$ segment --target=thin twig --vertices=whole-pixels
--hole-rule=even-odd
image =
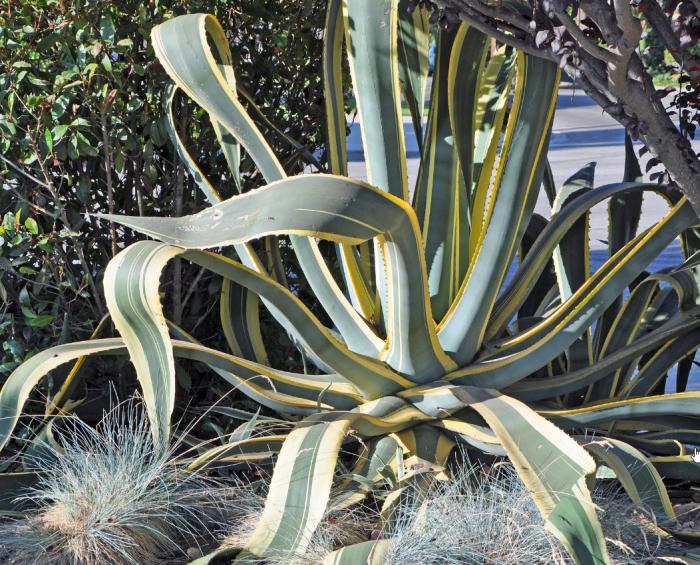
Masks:
[[[112,101],[107,100],[100,108],[100,119],[103,147],[104,164],[107,188],[107,194],[108,210],[110,215],[114,215],[115,211],[114,193],[112,179],[112,156],[107,121],[107,112]],[[110,221],[110,232],[112,257],[118,253],[116,226],[114,222]]]
[[[40,186],[50,190],[51,189],[48,185],[32,175],[22,169],[14,163],[1,154],[0,155],[0,160],[4,161],[5,163],[16,171],[35,183]]]

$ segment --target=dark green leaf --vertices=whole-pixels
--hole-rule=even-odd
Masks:
[[[100,32],[102,39],[106,41],[108,44],[112,44],[114,41],[115,31],[115,27],[112,19],[110,15],[103,15],[100,19],[99,26],[100,24]]]
[[[45,327],[51,324],[54,320],[54,316],[50,315],[39,315],[32,319],[29,325],[34,328],[40,328]]]

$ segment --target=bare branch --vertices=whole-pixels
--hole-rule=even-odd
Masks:
[[[17,172],[32,181],[36,184],[42,187],[50,190],[51,188],[49,185],[25,171],[17,165],[5,157],[0,153],[0,159]]]
[[[581,0],[580,7],[584,12],[597,26],[606,42],[613,48],[617,47],[622,37],[622,33],[617,24],[614,12],[608,4],[597,0]]]
[[[686,66],[690,67],[696,64],[700,64],[700,58],[681,46],[680,42],[672,27],[671,22],[657,2],[656,0],[641,0],[640,6],[647,20],[675,61],[682,67]],[[700,6],[697,11],[700,13]]]
[[[615,54],[601,47],[592,39],[585,35],[577,23],[564,11],[559,11],[555,13],[559,20],[576,42],[591,55],[596,58],[609,63],[616,61],[617,57]]]
[[[499,24],[494,20],[490,21],[487,17],[468,6],[462,1],[453,2],[449,0],[436,0],[437,5],[444,8],[455,8],[459,18],[480,31],[490,36],[503,43],[513,47],[531,55],[547,59],[554,62],[558,62],[558,58],[552,53],[539,49],[528,41],[519,37],[501,31],[504,26]]]

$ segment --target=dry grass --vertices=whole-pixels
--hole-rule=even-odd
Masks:
[[[278,558],[265,558],[264,565],[300,565],[321,564],[326,555],[335,549],[367,540],[369,533],[376,524],[376,518],[363,505],[356,505],[346,508],[333,510],[333,503],[314,533],[305,551],[297,555],[288,555]],[[254,531],[265,504],[265,497],[264,493],[255,494],[250,492],[250,499],[249,512],[238,520],[230,529],[223,541],[223,545],[229,547],[243,547]]]
[[[434,482],[426,492],[417,489],[397,508],[395,521],[384,535],[392,541],[386,565],[421,563],[435,565],[484,565],[488,564],[511,565],[530,565],[564,563],[564,552],[553,538],[544,530],[541,517],[530,495],[516,474],[508,466],[498,466],[484,474],[480,467],[466,465],[458,466],[451,481]]]
[[[407,563],[420,563],[428,565],[522,565],[569,564],[573,562],[558,541],[544,529],[544,522],[530,494],[513,469],[507,465],[496,466],[486,472],[480,467],[464,465],[457,468],[451,481],[433,484],[426,493],[418,491],[399,508],[396,522],[384,535],[392,541],[387,565],[403,565]],[[652,517],[634,506],[626,494],[614,482],[612,486],[599,487],[593,494],[613,565],[647,565],[675,562],[667,556],[680,554],[684,551],[670,536],[657,527]]]
[[[513,469],[507,465],[498,465],[486,471],[481,467],[462,463],[453,470],[452,480],[443,482],[433,481],[427,490],[417,488],[408,492],[396,509],[393,522],[380,532],[375,531],[380,521],[376,512],[362,506],[357,506],[327,515],[314,535],[307,550],[301,555],[265,562],[277,565],[321,564],[329,552],[342,546],[364,541],[377,536],[390,540],[390,549],[385,565],[573,565],[572,561],[562,546],[544,527],[544,522],[530,494]],[[646,565],[681,562],[667,556],[682,554],[683,548],[656,526],[652,517],[633,506],[627,495],[616,486],[599,487],[594,494],[613,565]],[[229,539],[235,539],[238,547],[246,541],[234,532]],[[255,521],[252,516],[247,533],[251,532]]]
[[[213,542],[226,523],[248,512],[246,489],[232,487],[196,473],[185,472],[172,452],[160,454],[154,449],[148,424],[136,402],[130,401],[109,412],[94,430],[76,418],[69,419],[62,453],[55,450],[34,462],[41,474],[40,482],[22,497],[34,508],[25,517],[0,525],[0,539],[6,553],[0,560],[9,563],[60,565],[91,565],[108,563],[118,565],[186,562]]]
[[[204,553],[224,535],[224,545],[242,547],[253,532],[264,505],[264,494],[244,485],[229,486],[197,473],[184,472],[173,452],[160,455],[154,450],[147,422],[133,401],[109,412],[95,430],[71,418],[63,453],[55,452],[35,462],[42,474],[41,482],[23,497],[37,507],[23,518],[0,525],[0,563],[68,565],[183,563]],[[505,464],[488,469],[463,463],[453,467],[451,481],[433,481],[427,489],[409,489],[397,506],[391,522],[382,529],[377,511],[360,505],[328,511],[303,554],[265,561],[266,565],[293,565],[320,564],[333,549],[379,537],[391,540],[386,565],[506,565],[571,564],[571,560],[555,538],[547,532],[532,497],[511,467]],[[613,565],[650,565],[667,561],[663,557],[682,553],[682,548],[654,524],[653,518],[633,506],[625,494],[616,488],[607,487],[594,492]]]

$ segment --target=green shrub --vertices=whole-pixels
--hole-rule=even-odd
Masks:
[[[0,382],[23,360],[53,343],[87,338],[106,311],[100,284],[107,261],[134,236],[129,230],[104,230],[85,213],[106,212],[133,214],[188,214],[201,207],[201,196],[171,147],[162,117],[163,91],[167,76],[155,60],[148,36],[153,26],[185,11],[207,11],[217,14],[230,30],[240,86],[254,99],[261,114],[253,116],[272,143],[290,173],[299,172],[323,144],[323,95],[320,77],[324,0],[278,2],[202,0],[184,3],[179,1],[43,0],[17,3],[0,13],[0,171],[0,211],[7,234],[0,236]],[[214,304],[218,282],[185,264],[175,266],[169,300],[178,318],[191,327],[199,321],[211,335],[215,333],[204,315]],[[211,128],[200,109],[178,98],[178,127],[196,142],[195,157],[207,174],[223,179],[228,173]],[[262,181],[246,156],[239,171],[244,185],[253,186]],[[21,238],[11,231],[15,215],[20,218]],[[269,119],[287,138],[270,128]],[[230,182],[224,193],[234,193]],[[189,292],[195,278],[200,284]],[[303,153],[294,144],[308,148]]]

